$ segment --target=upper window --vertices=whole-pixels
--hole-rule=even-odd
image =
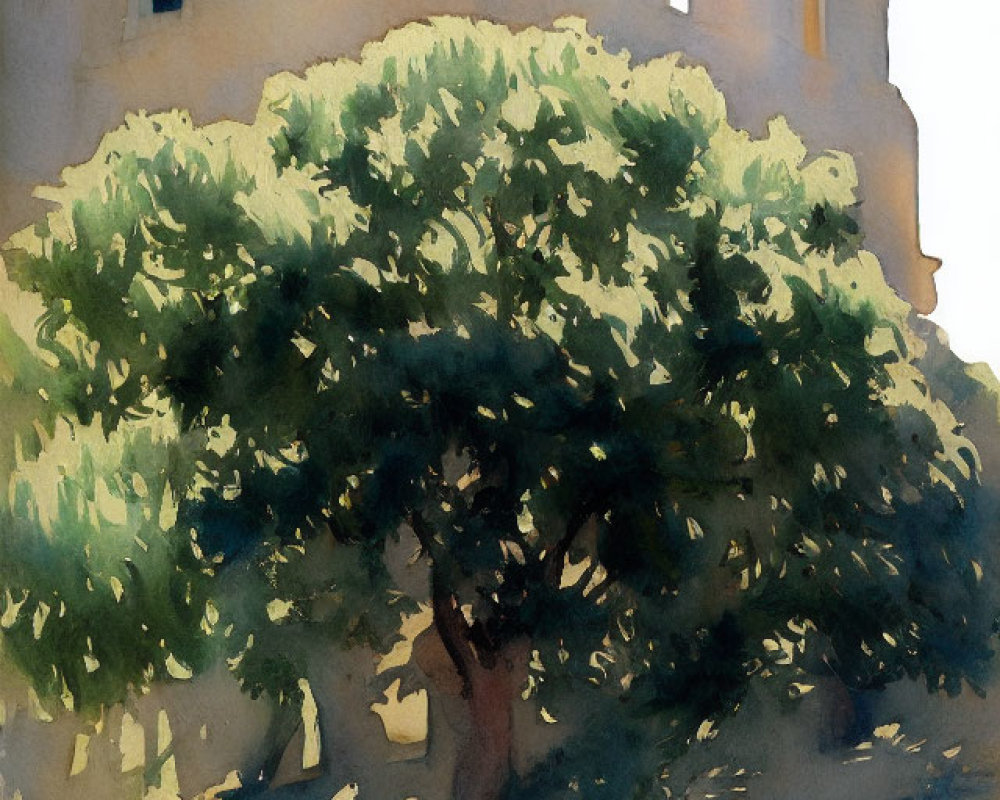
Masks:
[[[158,29],[164,24],[170,25],[180,23],[182,18],[186,11],[183,5],[184,0],[127,0],[127,13],[123,21],[123,41],[129,41],[154,29]]]
[[[811,56],[819,58],[825,56],[826,46],[826,15],[825,0],[805,0],[804,17],[804,49]]]

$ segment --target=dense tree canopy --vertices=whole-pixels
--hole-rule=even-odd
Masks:
[[[457,763],[455,797],[561,796],[571,785],[584,797],[642,796],[693,738],[708,737],[755,679],[800,695],[816,673],[833,673],[850,688],[873,688],[909,675],[952,693],[984,680],[991,631],[975,449],[920,367],[924,346],[851,217],[856,177],[849,155],[811,156],[780,118],[760,141],[728,125],[723,99],[704,72],[668,57],[635,67],[573,23],[551,33],[444,19],[396,32],[361,57],[270,79],[255,123],[194,126],[184,113],[133,116],[48,195],[59,205],[46,220],[14,237],[4,254],[10,275],[45,302],[38,342],[56,371],[46,395],[92,438],[73,473],[57,480],[59,519],[47,522],[30,508],[46,458],[23,461],[3,539],[23,565],[5,570],[9,604],[25,599],[7,633],[40,687],[98,703],[115,701],[125,686],[205,664],[217,617],[214,577],[250,564],[270,582],[320,534],[336,540],[330,573],[283,586],[295,618],[326,627],[337,639],[387,648],[399,610],[427,600],[468,702],[473,732]],[[535,773],[511,774],[512,706],[523,701],[567,727],[566,741]],[[429,574],[427,596],[402,597],[382,554],[399,536],[415,537]],[[295,669],[246,659],[245,678],[257,689],[294,686]],[[116,521],[88,510],[111,484],[122,512]],[[103,629],[84,636],[72,620],[109,607]],[[116,440],[119,462],[102,466],[99,453]],[[233,617],[255,626],[230,588]],[[47,568],[62,547],[67,567]]]

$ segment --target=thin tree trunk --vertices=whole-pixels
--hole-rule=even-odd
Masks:
[[[511,779],[513,741],[512,702],[513,694],[517,689],[511,665],[501,660],[491,669],[478,669],[470,680],[470,691],[468,699],[471,725],[470,735],[459,751],[453,783],[453,800],[499,800]]]
[[[527,671],[528,647],[527,642],[510,642],[498,647],[479,638],[474,646],[473,630],[460,608],[452,589],[444,578],[439,559],[444,560],[447,556],[437,548],[422,519],[416,513],[410,522],[421,544],[434,560],[431,576],[431,599],[435,628],[461,680],[463,697],[467,705],[469,729],[466,739],[459,747],[452,784],[451,800],[501,800],[511,779],[513,755],[513,704]]]
[[[470,628],[449,594],[440,592],[433,603],[436,627],[446,649],[455,664],[462,681],[462,694],[467,705],[469,724],[468,735],[459,748],[452,788],[452,800],[499,800],[511,777],[513,740],[512,704],[519,685],[520,664],[524,647],[511,646],[486,658],[479,658],[469,640]]]

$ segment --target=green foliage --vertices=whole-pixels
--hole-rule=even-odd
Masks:
[[[326,625],[335,639],[387,646],[398,609],[385,610],[393,578],[381,554],[401,530],[416,535],[431,573],[432,600],[470,612],[464,635],[483,664],[527,639],[533,654],[526,693],[558,717],[580,703],[607,711],[636,762],[609,784],[616,747],[584,748],[561,767],[568,782],[590,770],[588,786],[642,786],[702,728],[734,709],[751,679],[806,685],[811,671],[832,670],[852,688],[877,687],[905,675],[924,675],[933,690],[981,682],[989,652],[980,520],[974,513],[978,455],[917,364],[925,346],[910,327],[910,308],[887,287],[851,216],[856,176],[849,156],[831,152],[812,158],[781,119],[761,141],[729,127],[722,98],[703,71],[666,57],[634,68],[573,24],[551,33],[440,19],[369,45],[359,63],[341,61],[269,80],[255,123],[194,127],[184,113],[133,117],[105,139],[92,162],[67,170],[48,219],[14,238],[4,254],[12,276],[47,305],[38,340],[68,377],[66,400],[78,419],[113,433],[165,402],[187,449],[176,472],[143,450],[157,498],[167,474],[178,514],[165,557],[180,559],[193,535],[204,555],[295,602],[289,624]],[[294,648],[257,646],[240,668],[249,689],[293,691]],[[333,539],[329,571],[292,580],[285,596],[274,563],[310,564],[316,534]],[[246,629],[270,630],[261,597],[243,611],[235,589],[231,614]],[[151,656],[141,650],[119,669],[130,678]],[[100,532],[83,526],[65,541],[88,542]],[[340,597],[325,617],[309,598]],[[179,624],[194,621],[167,587]],[[128,538],[154,523],[132,515]],[[44,674],[49,651],[25,664]],[[18,649],[33,650],[24,621]]]
[[[170,482],[184,474],[176,466],[169,419],[156,413],[149,420],[105,439],[97,430],[75,430],[64,423],[57,428],[47,450],[36,461],[22,462],[11,480],[9,504],[1,510],[0,565],[5,597],[4,633],[11,656],[33,679],[38,693],[59,698],[66,707],[91,715],[99,714],[103,704],[120,699],[126,686],[140,686],[155,678],[185,677],[206,664],[211,652],[203,630],[211,565],[202,555],[194,538],[175,533],[176,503]]]

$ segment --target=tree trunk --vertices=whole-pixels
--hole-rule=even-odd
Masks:
[[[513,737],[512,706],[514,694],[518,689],[514,665],[502,659],[497,659],[497,663],[490,669],[475,667],[468,682],[468,702],[470,718],[470,731],[458,754],[453,784],[453,800],[499,800],[511,778]]]
[[[458,750],[452,784],[451,800],[498,800],[502,798],[511,778],[514,740],[513,729],[513,706],[527,673],[529,645],[526,640],[506,643],[496,649],[478,650],[471,643],[471,630],[458,607],[454,597],[445,591],[437,591],[433,598],[435,627],[447,652],[457,671],[467,715],[468,730]]]
[[[527,674],[529,645],[527,640],[502,643],[494,643],[480,629],[474,637],[474,627],[465,617],[440,563],[450,557],[439,548],[419,514],[413,514],[410,523],[424,550],[434,558],[431,574],[431,602],[435,628],[446,651],[457,672],[468,715],[468,730],[465,740],[459,745],[452,784],[451,800],[502,800],[512,776],[513,748],[513,704]]]

